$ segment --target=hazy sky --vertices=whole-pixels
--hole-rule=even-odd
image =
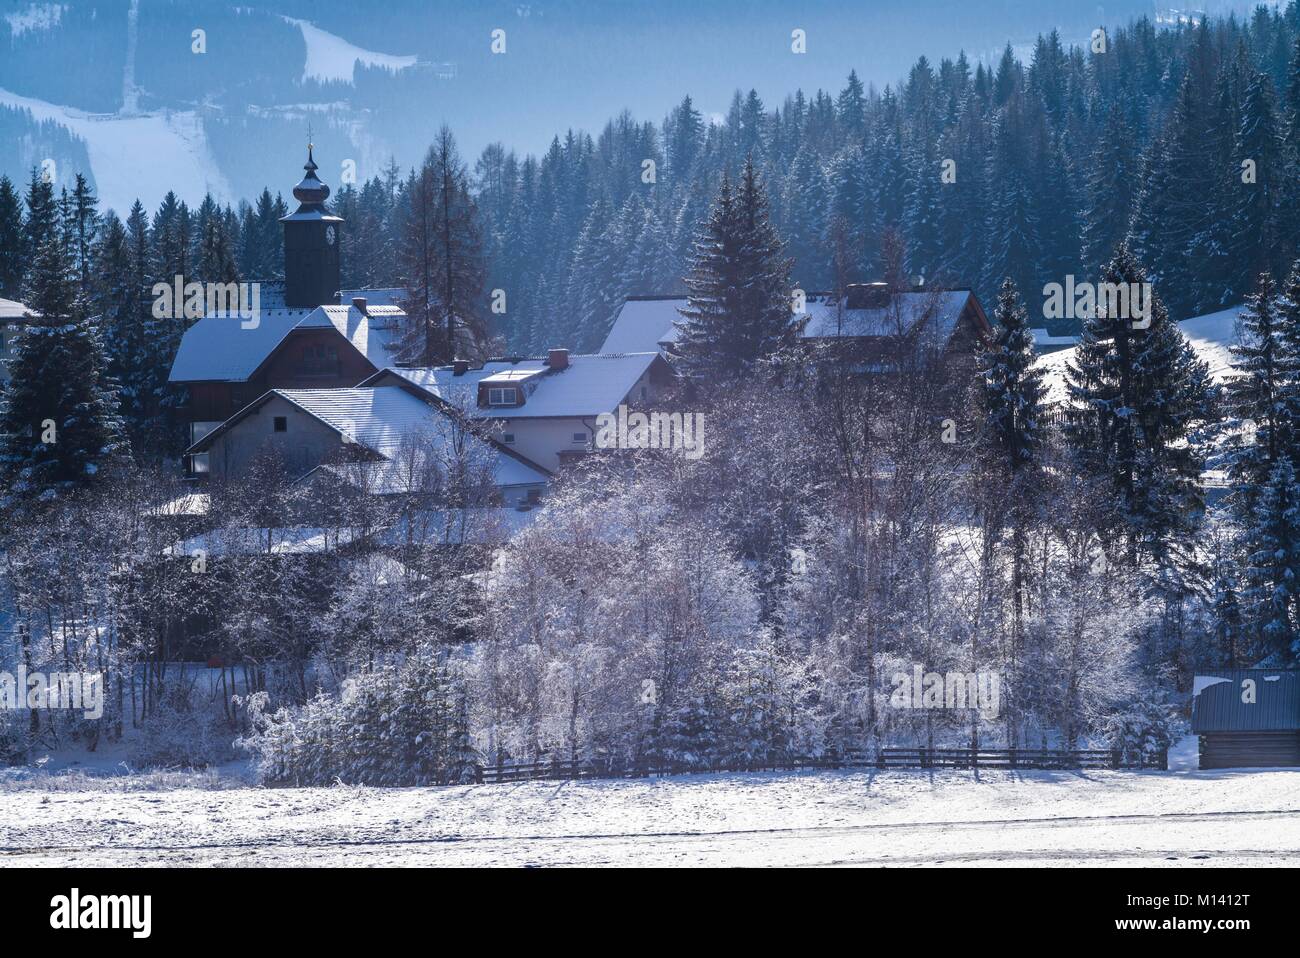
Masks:
[[[422,107],[449,121],[470,154],[494,139],[533,153],[544,149],[552,133],[571,125],[593,130],[626,106],[639,120],[657,120],[688,91],[704,113],[724,113],[734,89],[755,87],[770,108],[795,89],[839,91],[850,69],[878,87],[897,81],[921,53],[936,61],[964,49],[971,60],[994,59],[1008,40],[1019,48],[1056,26],[1065,42],[1082,42],[1094,27],[1170,9],[1151,0],[1112,0],[1104,4],[1066,0],[828,0],[801,2],[786,0],[661,0],[651,2],[548,2],[443,6],[441,37],[416,34],[405,46],[400,35],[377,48],[389,53],[419,52],[421,56],[457,63],[458,77],[445,83],[446,95]],[[494,26],[507,29],[507,56],[491,56],[486,38]],[[1252,1],[1202,0],[1196,8],[1250,10]],[[806,30],[807,54],[791,53],[791,30]]]

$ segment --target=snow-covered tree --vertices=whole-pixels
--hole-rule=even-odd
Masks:
[[[745,165],[740,186],[734,191],[725,175],[709,220],[696,243],[695,255],[686,283],[689,291],[688,304],[683,310],[673,354],[690,377],[733,379],[749,373],[760,360],[793,341],[797,318],[792,307],[789,260],[784,257],[782,244],[768,218],[766,196],[751,159]]]

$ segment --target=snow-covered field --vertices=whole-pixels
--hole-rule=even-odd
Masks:
[[[130,776],[107,780],[30,776],[0,780],[0,864],[90,866],[203,865],[275,866],[478,865],[537,866],[991,865],[1292,866],[1300,863],[1300,769],[1224,772],[868,772],[719,774],[657,780],[398,789],[349,788],[263,789],[199,778],[188,788],[185,776]]]

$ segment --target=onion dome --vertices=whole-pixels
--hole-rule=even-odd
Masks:
[[[304,167],[306,174],[302,180],[293,188],[293,196],[302,203],[299,213],[321,208],[330,194],[330,188],[316,177],[317,166],[314,162],[312,155],[312,145],[309,144],[309,152],[308,161]]]

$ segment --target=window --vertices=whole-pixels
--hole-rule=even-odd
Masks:
[[[503,442],[507,444],[513,444],[515,441],[515,434],[511,433],[505,433],[503,436]]]
[[[275,416],[273,422],[273,427],[275,432],[279,433],[283,433],[287,432],[287,417],[283,416]]]
[[[586,443],[588,439],[588,434],[585,432],[577,432],[573,433],[573,443]]]
[[[513,387],[503,387],[499,388],[489,388],[489,405],[496,406],[515,405],[517,401],[517,390]]]
[[[647,398],[648,394],[648,389],[645,385],[640,388],[640,396],[643,400]]]
[[[302,376],[330,376],[339,374],[339,364],[338,353],[335,347],[324,344],[311,344],[304,347],[299,371]]]

